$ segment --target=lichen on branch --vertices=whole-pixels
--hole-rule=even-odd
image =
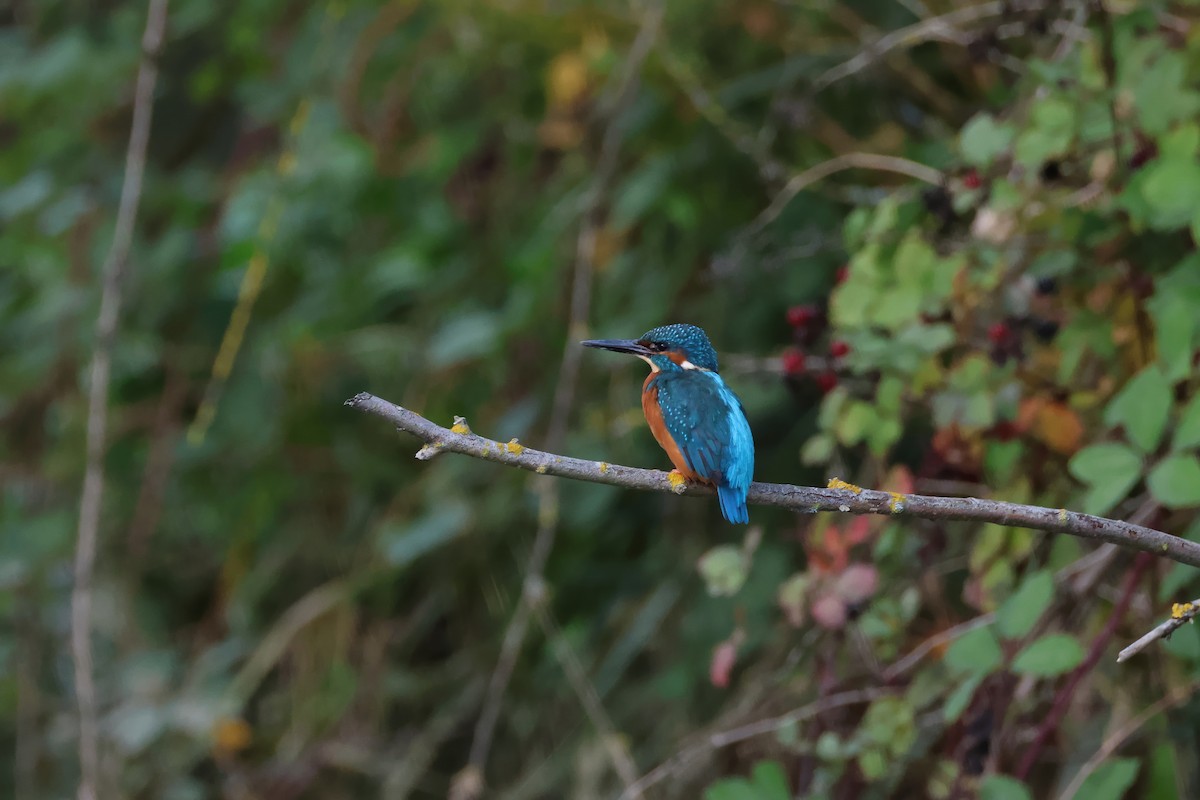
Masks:
[[[1200,544],[1167,533],[1135,524],[1065,510],[974,498],[904,495],[849,486],[835,479],[825,488],[754,482],[746,498],[749,504],[780,507],[803,513],[830,512],[911,517],[939,521],[961,521],[987,523],[1065,534],[1150,553],[1190,566],[1200,566]],[[478,436],[462,420],[449,430],[410,410],[364,392],[346,401],[345,405],[379,417],[426,443],[416,457],[425,459],[442,452],[458,453],[546,475],[634,489],[696,496],[714,494],[713,488],[688,481],[681,485],[667,472],[562,456]]]

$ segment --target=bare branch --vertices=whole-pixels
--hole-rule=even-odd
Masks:
[[[628,793],[637,780],[636,767],[625,745],[621,743],[616,729],[605,709],[595,688],[590,681],[579,659],[553,618],[543,599],[536,604],[535,612],[560,664],[598,736],[609,758],[615,772]],[[633,797],[641,797],[635,793]]]
[[[130,252],[142,187],[158,72],[157,58],[162,46],[166,22],[167,0],[150,0],[142,42],[142,57],[137,76],[131,125],[122,188],[112,241],[102,269],[102,287],[90,372],[86,450],[86,470],[82,489],[74,565],[74,583],[71,601],[71,641],[76,696],[79,712],[80,800],[95,800],[99,781],[99,754],[96,698],[91,641],[92,586],[104,489],[104,463],[108,418],[108,398],[113,344],[119,320],[122,284]]]
[[[912,517],[940,521],[983,522],[1075,536],[1153,554],[1192,566],[1200,566],[1200,544],[1141,525],[1071,511],[992,500],[893,493],[858,488],[835,480],[826,488],[755,482],[751,485],[747,499],[750,504],[780,507],[803,513],[830,512]],[[442,452],[452,452],[492,461],[543,474],[647,491],[671,492],[689,496],[712,495],[714,490],[703,485],[673,482],[669,473],[561,456],[528,448],[515,442],[502,443],[476,435],[463,426],[460,433],[444,428],[407,409],[367,393],[361,393],[344,404],[389,421],[400,430],[411,434]]]
[[[1136,655],[1158,640],[1168,638],[1179,628],[1185,624],[1194,620],[1200,613],[1200,597],[1191,602],[1182,604],[1175,604],[1171,618],[1161,624],[1118,653],[1117,663],[1121,663]]]
[[[792,177],[764,211],[760,213],[749,227],[750,235],[757,233],[775,220],[800,191],[817,182],[838,172],[850,169],[866,169],[901,174],[934,185],[940,185],[944,179],[943,173],[933,168],[901,157],[867,153],[855,152],[841,155],[820,163]]]
[[[1046,2],[1009,0],[990,2],[960,8],[939,16],[929,18],[884,35],[867,46],[853,57],[825,71],[814,82],[812,91],[819,91],[838,81],[858,73],[898,48],[910,48],[929,41],[944,41],[965,42],[966,36],[958,27],[1023,9],[1037,9],[1045,6]]]
[[[832,709],[865,703],[896,693],[897,689],[873,688],[847,691],[822,698],[814,702],[779,716],[756,721],[730,730],[711,734],[698,743],[682,751],[644,775],[621,795],[619,800],[630,800],[684,767],[691,762],[708,755],[713,751],[759,735],[775,732],[783,728],[809,719]]]
[[[1134,717],[1114,733],[1105,739],[1101,747],[1088,759],[1065,789],[1059,795],[1059,800],[1073,800],[1085,780],[1136,732],[1154,717],[1187,701],[1200,687],[1200,680],[1194,680],[1176,688]]]

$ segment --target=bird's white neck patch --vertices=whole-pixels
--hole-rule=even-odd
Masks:
[[[686,359],[679,363],[681,367],[686,370],[696,370],[701,371],[708,372],[709,370],[705,368],[699,367]]]

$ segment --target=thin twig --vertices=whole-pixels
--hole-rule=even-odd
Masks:
[[[893,694],[898,690],[885,688],[873,688],[848,691],[829,696],[779,716],[753,722],[730,730],[709,735],[703,741],[683,750],[644,775],[623,793],[618,800],[630,800],[684,767],[688,763],[707,755],[713,751],[763,734],[775,732],[785,727],[799,723],[836,708],[871,702],[879,698]]]
[[[825,71],[814,81],[812,91],[817,92],[840,80],[858,73],[894,50],[900,48],[910,48],[928,41],[945,40],[957,41],[961,36],[960,26],[1020,10],[1042,8],[1046,3],[1012,0],[998,0],[991,2],[961,8],[936,17],[932,17],[885,35],[873,42],[853,57]]]
[[[577,239],[569,315],[568,333],[572,339],[582,338],[586,333],[602,200],[616,172],[617,160],[627,125],[626,114],[635,97],[641,68],[651,49],[663,18],[663,5],[659,3],[646,10],[638,33],[630,48],[601,145],[592,183],[581,202],[581,228]],[[506,689],[527,633],[532,607],[541,591],[544,567],[552,549],[558,525],[559,489],[556,481],[545,481],[538,488],[538,527],[528,559],[521,597],[503,637],[500,652],[474,732],[467,765],[455,778],[451,791],[452,799],[477,797],[483,787],[483,775]],[[565,439],[580,367],[579,348],[567,347],[563,353],[546,440],[548,448],[559,449]]]
[[[756,163],[760,177],[767,183],[778,182],[789,171],[772,156],[767,147],[729,114],[725,109],[708,91],[692,71],[670,52],[663,52],[661,60],[664,68],[683,90],[694,109],[729,140],[735,148]]]
[[[1073,800],[1085,780],[1106,760],[1131,737],[1148,722],[1160,714],[1185,702],[1200,688],[1200,680],[1195,680],[1176,688],[1171,692],[1128,721],[1112,735],[1106,738],[1100,747],[1079,770],[1068,785],[1059,795],[1059,800]]]
[[[1169,638],[1176,630],[1200,615],[1200,597],[1188,603],[1176,605],[1175,612],[1170,618],[1122,650],[1118,654],[1117,663],[1122,663],[1135,656],[1157,640]]]
[[[991,612],[971,619],[941,631],[929,637],[905,656],[885,669],[881,679],[890,684],[918,663],[930,652],[942,645],[955,640],[961,636],[975,629],[991,624],[995,618],[995,613]]]
[[[636,766],[627,750],[618,740],[616,728],[604,708],[598,694],[588,678],[577,656],[560,630],[547,608],[544,600],[534,606],[539,622],[553,649],[558,660],[592,725],[595,729],[610,760],[626,791],[631,791],[638,778]],[[635,791],[628,796],[636,799],[642,796]]]
[[[791,178],[770,204],[748,227],[748,235],[756,234],[777,218],[798,193],[813,184],[838,172],[850,169],[867,169],[901,174],[934,185],[941,185],[944,180],[943,174],[936,169],[901,157],[867,153],[855,152],[841,155],[815,165]]]
[[[755,482],[751,485],[747,499],[750,504],[780,507],[803,513],[830,512],[912,517],[933,520],[983,522],[1070,535],[1150,553],[1181,563],[1200,567],[1200,544],[1144,526],[1071,511],[977,498],[943,497],[883,492],[851,486],[835,480],[826,488]],[[568,457],[536,450],[513,442],[505,444],[468,432],[458,433],[438,425],[414,412],[367,393],[361,393],[344,404],[384,419],[427,443],[417,456],[424,460],[449,451],[543,474],[647,491],[672,492],[682,495],[711,496],[714,490],[699,484],[673,482],[669,473]]]
[[[74,677],[79,715],[80,800],[93,800],[98,796],[99,760],[97,709],[91,641],[92,586],[103,498],[109,388],[113,345],[119,320],[122,284],[128,261],[142,188],[158,71],[157,58],[162,46],[166,21],[167,0],[150,0],[145,29],[141,42],[142,52],[136,83],[130,135],[127,149],[124,175],[112,242],[102,269],[102,287],[90,373],[86,451],[86,471],[82,489],[74,566],[74,583],[71,606],[71,636]]]
[[[1026,750],[1014,774],[1018,780],[1024,780],[1032,769],[1045,746],[1066,715],[1075,692],[1084,677],[1095,668],[1125,615],[1131,602],[1138,583],[1152,561],[1147,554],[1138,556],[1126,577],[1121,595],[1114,607],[1104,627],[1093,642],[1083,662],[1077,666],[1057,693],[1049,713],[1039,726],[1032,742]]]

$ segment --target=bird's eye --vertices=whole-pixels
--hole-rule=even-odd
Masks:
[[[662,352],[667,349],[665,344],[660,342],[650,342],[648,346],[649,349],[654,352]]]

